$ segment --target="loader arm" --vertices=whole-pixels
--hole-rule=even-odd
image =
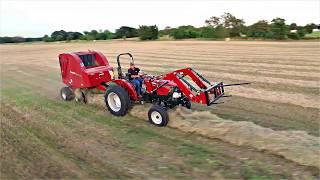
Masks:
[[[181,91],[190,101],[203,104],[210,106],[210,105],[215,104],[218,99],[224,96],[224,87],[223,82],[213,85],[206,79],[198,73],[191,68],[186,68],[184,69],[180,69],[166,75],[165,74],[164,80],[169,80],[174,82]],[[185,79],[188,77],[189,81]]]

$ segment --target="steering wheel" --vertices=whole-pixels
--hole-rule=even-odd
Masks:
[[[129,80],[131,75],[131,73],[125,73],[125,75],[124,79]]]
[[[147,74],[145,73],[142,71],[141,71],[137,74],[141,77],[143,77]]]

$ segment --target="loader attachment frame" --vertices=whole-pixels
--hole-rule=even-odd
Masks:
[[[222,96],[223,98],[225,94],[224,93],[224,87],[223,82],[221,82],[208,88],[204,91],[206,99],[206,102],[208,106],[212,105],[213,104],[217,104],[216,101],[218,101]],[[213,98],[210,99],[210,94],[213,94],[214,95]]]
[[[177,84],[177,86],[188,99],[193,102],[204,104],[209,106],[213,104],[216,104],[216,101],[222,97],[224,97],[224,87],[223,82],[216,83],[214,84],[202,76],[202,75],[191,68],[186,68],[184,69],[180,69],[168,74],[164,77],[165,80],[169,80],[172,81]],[[184,78],[188,77],[189,81]],[[199,87],[194,87],[197,86]]]

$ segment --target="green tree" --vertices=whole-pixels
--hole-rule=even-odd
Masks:
[[[241,33],[245,33],[246,31],[244,24],[245,23],[243,19],[239,19],[233,15],[229,13],[225,13],[219,17],[213,16],[211,17],[207,20],[205,20],[205,24],[208,26],[214,27],[215,28],[219,27],[221,30],[221,27],[227,28],[231,37],[235,37],[240,36]]]
[[[305,34],[305,29],[302,27],[297,26],[297,32],[289,32],[288,37],[288,38],[298,40],[304,38],[304,37],[306,33]]]
[[[231,37],[235,37],[240,36],[241,33],[245,33],[245,28],[244,23],[245,23],[243,19],[239,19],[233,15],[229,13],[223,13],[225,14],[220,17],[222,18],[224,27],[230,30],[230,35]]]
[[[230,34],[229,30],[222,26],[219,26],[215,28],[215,35],[217,39],[225,38],[230,36]]]
[[[87,31],[82,32],[85,34],[83,35],[88,35],[90,33]]]
[[[201,37],[204,38],[216,38],[215,34],[215,30],[214,27],[208,26],[204,26],[206,27],[202,27],[201,30]]]
[[[12,37],[12,41],[15,43],[18,43],[25,42],[25,38],[24,38],[20,36],[14,36],[16,37]]]
[[[42,37],[37,37],[35,38],[31,37],[27,37],[29,38],[25,38],[25,42],[29,42],[42,41]]]
[[[106,33],[100,32],[96,35],[96,39],[99,40],[106,40],[107,39],[107,35],[105,34]]]
[[[248,35],[248,37],[259,38],[267,38],[268,36],[268,34],[270,30],[270,26],[268,22],[269,21],[263,20],[261,20],[257,22],[248,27],[247,37]]]
[[[285,19],[280,18],[276,18],[272,20],[271,28],[272,36],[274,39],[283,40],[288,38],[287,35],[289,33],[289,29],[287,25],[285,23]]]
[[[56,36],[55,36],[54,40],[57,41],[63,41],[67,39],[62,35],[58,35]]]
[[[80,36],[79,39],[84,40],[94,40],[98,39],[101,40],[105,38],[105,36],[101,33],[103,32],[99,32],[96,30],[92,30],[89,32],[90,31],[86,31],[82,32],[85,34]]]
[[[221,18],[219,17],[213,16],[211,17],[207,20],[205,20],[205,24],[208,26],[215,27],[213,28],[223,25],[221,21]]]
[[[174,29],[170,32],[170,36],[171,36],[176,39],[182,39],[195,38],[200,37],[200,34],[198,29],[190,25],[186,26],[179,26],[179,27]]]
[[[150,26],[146,26],[142,25],[144,26],[139,26],[138,32],[139,36],[140,39],[143,40],[153,40],[158,39],[159,33],[158,27],[156,25]]]
[[[105,31],[100,30],[96,35],[95,34],[91,34],[89,33],[90,35],[95,36],[95,39],[97,40],[101,40],[112,39],[114,36],[114,34],[108,30],[103,30]]]
[[[215,28],[211,26],[202,27],[201,30],[201,37],[206,38],[217,39],[221,39],[229,36],[229,31],[221,25],[216,27]]]
[[[316,29],[317,27],[314,23],[311,23],[307,24],[304,28],[307,34],[308,33],[312,33],[313,29]]]
[[[121,26],[118,30],[117,28],[115,34],[116,38],[127,38],[136,37],[138,36],[138,32],[137,29],[136,29],[132,27],[125,26]]]
[[[51,38],[55,41],[63,41],[67,39],[68,35],[68,33],[66,31],[62,30],[58,31],[54,31],[51,35]]]
[[[69,34],[70,33],[72,34],[72,40],[75,40],[80,39],[81,36],[83,36],[83,34],[79,32],[73,32],[68,32],[68,36]]]
[[[162,36],[169,35],[172,30],[172,28],[170,26],[166,26],[164,29],[159,31],[160,36]]]
[[[84,35],[79,38],[81,40],[87,40],[87,35]]]
[[[289,32],[288,34],[288,38],[291,39],[297,40],[301,38],[300,37],[298,33],[294,32]]]
[[[47,35],[44,35],[42,39],[44,42],[52,42],[55,40],[53,39]]]
[[[96,37],[91,34],[87,34],[86,36],[85,34],[85,40],[91,41],[96,39]]]
[[[298,29],[297,33],[298,33],[300,38],[304,38],[304,37],[306,33],[306,31],[304,27],[298,27]]]
[[[104,30],[104,34],[106,35],[106,39],[113,39],[115,36],[116,35],[108,30]]]
[[[0,37],[0,44],[7,43],[12,43],[12,41],[11,37]]]
[[[292,30],[297,30],[298,28],[297,24],[296,23],[292,23],[289,25],[289,29]]]
[[[185,32],[180,29],[176,28],[172,29],[172,30],[169,35],[175,39],[182,39],[186,38],[185,33]]]
[[[0,37],[0,44],[5,43],[19,43],[27,41],[25,39],[25,38],[18,36],[14,36],[16,37]]]
[[[98,34],[98,31],[96,30],[90,30],[92,31],[88,34],[90,35],[94,38],[92,39],[95,40]]]
[[[67,32],[67,36],[66,40],[69,41],[74,39],[75,38],[73,32]]]

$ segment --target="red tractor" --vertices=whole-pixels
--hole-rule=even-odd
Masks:
[[[110,66],[108,60],[102,53],[95,51],[84,51],[86,52],[64,53],[59,55],[59,59],[61,71],[62,79],[67,86],[61,89],[61,98],[66,101],[75,100],[87,103],[86,94],[90,89],[98,89],[105,92],[105,103],[108,109],[113,115],[120,116],[125,116],[134,102],[145,102],[154,104],[150,109],[148,113],[149,122],[157,126],[166,126],[169,120],[167,110],[180,105],[190,109],[192,102],[203,104],[209,106],[217,103],[217,100],[222,97],[226,97],[224,94],[224,87],[229,86],[247,84],[247,83],[234,84],[224,85],[223,82],[215,83],[210,82],[192,68],[179,69],[170,73],[158,76],[142,74],[143,81],[142,90],[142,95],[139,97],[133,84],[129,82],[130,73],[123,73],[120,61],[120,57],[125,55],[130,57],[130,59],[133,63],[133,56],[129,53],[125,53],[117,55],[117,78],[114,74],[114,68]]]

